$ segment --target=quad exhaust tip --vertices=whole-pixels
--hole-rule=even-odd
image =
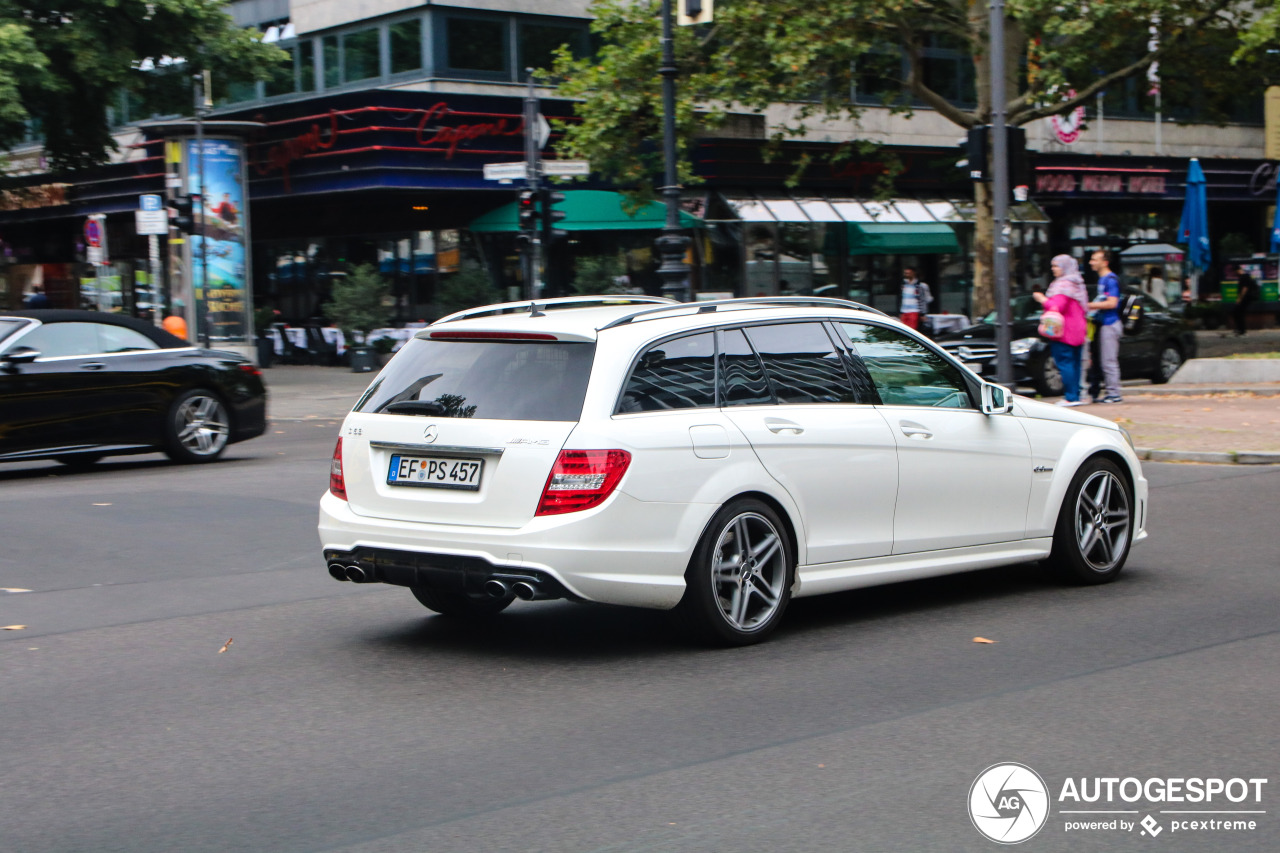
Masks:
[[[358,565],[350,565],[345,568],[345,573],[348,580],[355,583],[373,582],[372,572],[365,569]]]
[[[489,579],[484,585],[485,590],[492,598],[499,599],[504,598],[509,594],[510,590],[506,582],[496,579]]]
[[[534,585],[526,581],[518,581],[511,585],[512,590],[518,598],[524,601],[530,601],[534,599],[538,591]]]
[[[328,571],[335,580],[346,582],[348,579],[346,572],[346,567],[337,562],[328,564]]]

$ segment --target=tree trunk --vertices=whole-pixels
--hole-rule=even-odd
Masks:
[[[971,306],[972,315],[975,320],[985,315],[995,308],[994,281],[994,210],[991,184],[984,182],[974,182],[975,204],[973,259],[974,276]]]

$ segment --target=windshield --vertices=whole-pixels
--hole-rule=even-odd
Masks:
[[[1011,309],[1010,316],[1012,322],[1038,319],[1042,312],[1042,308],[1029,293],[1013,296],[1010,303]],[[995,325],[997,321],[996,311],[992,310],[982,320],[982,324]]]
[[[579,419],[594,356],[595,344],[574,342],[436,341],[416,338],[408,342],[391,361],[355,408],[361,412],[437,417],[548,421],[575,421]]]

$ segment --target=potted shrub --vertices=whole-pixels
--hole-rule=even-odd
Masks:
[[[351,366],[354,372],[371,372],[377,366],[377,355],[367,341],[368,333],[387,324],[389,313],[386,303],[390,298],[390,285],[371,264],[362,264],[351,269],[346,275],[335,280],[332,288],[331,299],[324,307],[324,315],[336,323],[347,340]]]

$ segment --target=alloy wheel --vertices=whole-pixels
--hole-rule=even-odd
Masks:
[[[1124,486],[1110,470],[1099,470],[1091,474],[1082,486],[1077,497],[1075,512],[1075,533],[1080,555],[1090,568],[1098,572],[1108,572],[1125,556],[1130,531],[1130,509],[1128,496]]]
[[[212,396],[196,395],[183,401],[177,413],[178,438],[184,448],[194,456],[203,457],[218,455],[227,443],[229,432],[228,418],[224,405]]]
[[[1166,381],[1172,378],[1182,364],[1183,359],[1180,352],[1172,346],[1168,346],[1162,351],[1159,369],[1162,377]]]
[[[749,511],[733,517],[723,529],[711,556],[712,584],[716,602],[725,621],[738,631],[750,631],[767,623],[782,603],[787,579],[787,556],[780,533],[767,518]]]

